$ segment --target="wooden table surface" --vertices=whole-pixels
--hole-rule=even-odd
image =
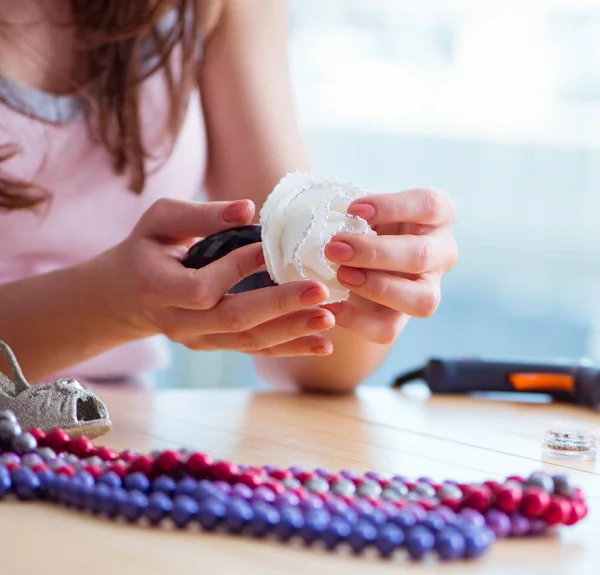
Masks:
[[[143,575],[204,573],[205,569],[224,574],[294,574],[342,572],[346,575],[390,573],[509,574],[571,574],[598,573],[600,564],[600,464],[593,462],[567,462],[544,460],[539,445],[548,426],[574,426],[600,432],[600,415],[579,408],[544,404],[527,404],[471,398],[423,398],[383,389],[362,389],[356,396],[340,398],[222,390],[200,391],[100,391],[110,410],[115,429],[99,442],[117,449],[194,448],[240,463],[366,470],[372,469],[406,475],[472,481],[529,473],[541,468],[566,471],[588,492],[591,513],[582,524],[542,538],[500,541],[480,560],[451,564],[391,562],[370,557],[353,557],[224,535],[172,531],[117,524],[40,503],[3,502],[0,506],[0,573],[8,575],[58,574],[67,575]]]

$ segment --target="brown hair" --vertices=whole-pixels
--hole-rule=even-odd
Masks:
[[[170,104],[168,123],[171,140],[177,136],[186,107],[190,89],[195,78],[200,34],[199,0],[70,0],[77,43],[83,53],[82,62],[87,80],[84,85],[74,86],[74,91],[83,96],[89,105],[88,121],[91,132],[108,150],[116,174],[130,174],[130,190],[139,195],[144,189],[146,178],[145,161],[150,155],[144,147],[140,121],[140,84],[159,69],[164,73]],[[39,189],[34,183],[7,178],[0,173],[0,210],[32,209],[39,206],[51,197],[48,191]],[[139,53],[140,41],[149,36],[154,40],[158,56],[153,66],[142,68]],[[0,165],[20,152],[18,144],[0,142]],[[157,26],[170,9],[175,12],[174,24],[166,34]],[[173,56],[177,47],[178,60],[176,67]]]

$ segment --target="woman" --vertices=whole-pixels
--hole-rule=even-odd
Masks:
[[[198,237],[251,222],[273,186],[288,171],[310,171],[294,116],[288,73],[286,3],[280,0],[103,0],[0,0],[0,154],[0,337],[13,348],[30,380],[41,381],[65,372],[89,381],[132,375],[162,367],[166,359],[161,334],[194,350],[231,349],[254,354],[263,375],[272,381],[328,391],[350,391],[377,368],[411,317],[429,317],[439,305],[441,277],[455,264],[454,205],[444,194],[424,189],[370,196],[348,210],[367,219],[379,235],[335,238],[327,247],[326,257],[341,265],[337,277],[352,292],[348,302],[322,307],[326,289],[315,282],[300,282],[224,297],[231,285],[262,266],[260,245],[245,247],[194,273],[180,265],[182,255]],[[194,202],[201,187],[206,194],[205,202]]]

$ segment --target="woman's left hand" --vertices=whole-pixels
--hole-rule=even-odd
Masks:
[[[442,278],[456,263],[458,251],[453,233],[456,220],[456,209],[452,200],[444,193],[427,189],[414,189],[396,193],[376,194],[353,201],[347,213],[365,218],[376,232],[376,236],[342,234],[335,236],[326,247],[325,254],[330,261],[339,264],[338,277],[340,283],[351,290],[351,298],[344,302],[327,306],[336,316],[336,324],[372,342],[385,344],[393,342],[401,332],[410,317],[429,317],[436,311],[440,303]]]

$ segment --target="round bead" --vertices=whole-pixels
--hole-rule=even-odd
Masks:
[[[355,487],[354,483],[350,480],[346,479],[340,479],[340,480],[333,482],[330,487],[332,493],[337,495],[348,496],[352,496],[355,492]]]
[[[101,466],[103,465],[103,460],[99,457],[95,455],[90,456],[85,458],[85,463],[86,465]]]
[[[506,481],[509,482],[515,482],[521,484],[525,483],[525,479],[521,476],[517,475],[512,475],[508,477],[507,477]]]
[[[464,508],[459,514],[457,518],[461,524],[465,524],[470,526],[483,527],[485,524],[485,519],[483,515],[478,511],[474,509]]]
[[[128,469],[125,463],[116,461],[108,467],[108,471],[110,471],[117,475],[122,479],[124,479],[128,473]]]
[[[21,465],[21,457],[15,453],[8,452],[0,455],[0,464],[5,465],[16,464]]]
[[[234,496],[242,498],[247,500],[251,499],[254,493],[253,489],[242,483],[240,483],[233,486],[230,493]]]
[[[75,475],[76,471],[74,467],[67,465],[62,465],[55,470],[56,475],[63,475],[67,477],[71,477]]]
[[[522,497],[520,509],[523,514],[524,515],[529,518],[537,518],[543,516],[547,509],[550,503],[550,495],[545,491],[536,487],[529,487],[524,492]]]
[[[382,491],[381,498],[387,501],[399,501],[403,499],[403,497],[399,492],[394,489],[390,487],[388,487]]]
[[[144,493],[148,491],[150,487],[150,481],[147,476],[139,472],[135,472],[128,475],[123,481],[123,487],[130,491],[136,491]]]
[[[276,506],[280,508],[294,506],[298,506],[300,502],[300,499],[297,494],[290,492],[284,492],[284,493],[277,495],[275,502]]]
[[[70,465],[74,465],[80,462],[80,458],[75,455],[67,452],[64,452],[59,455],[59,458],[65,463]]]
[[[122,481],[120,476],[116,473],[112,471],[108,471],[98,478],[97,483],[106,485],[113,488],[121,487]]]
[[[304,518],[304,524],[299,531],[298,534],[306,545],[310,545],[314,542],[322,537],[328,526],[330,519],[330,515],[325,509],[314,509],[307,512]]]
[[[47,433],[45,442],[47,446],[51,448],[56,452],[63,450],[66,447],[70,440],[68,433],[64,430],[58,428],[52,430]]]
[[[217,528],[223,520],[226,514],[226,504],[219,499],[212,497],[202,500],[199,504],[197,518],[204,530],[211,531]]]
[[[495,539],[493,532],[486,527],[480,528],[474,527],[461,531],[465,539],[465,557],[470,558],[474,558],[481,555],[491,546]]]
[[[7,419],[2,419],[0,422],[0,441],[6,444],[10,444],[14,437],[18,436],[22,431],[20,426],[18,422]]]
[[[153,492],[148,498],[148,503],[146,507],[143,511],[143,515],[150,521],[150,523],[155,525],[159,523],[167,516],[171,513],[173,506],[173,501],[164,493],[159,491],[157,492]]]
[[[570,518],[571,510],[571,505],[570,501],[559,495],[557,495],[552,497],[547,509],[542,517],[549,525],[553,525],[566,522]]]
[[[152,491],[157,492],[161,492],[165,494],[170,495],[175,492],[177,485],[174,479],[165,475],[163,475],[156,478],[152,483]]]
[[[340,471],[339,475],[342,477],[353,481],[354,479],[358,478],[358,474],[356,471],[347,469],[349,470],[344,470]]]
[[[278,495],[271,489],[263,486],[259,486],[252,494],[252,499],[255,501],[260,501],[268,503],[274,503]]]
[[[193,478],[200,479],[207,477],[210,469],[213,464],[213,460],[208,455],[201,453],[192,453],[187,458],[185,465],[186,470]]]
[[[516,513],[511,516],[511,524],[510,537],[521,537],[529,533],[530,527],[530,521],[524,516]]]
[[[293,490],[301,488],[301,483],[296,479],[292,477],[285,479],[281,482],[286,489]]]
[[[130,523],[136,522],[144,513],[148,505],[148,499],[146,495],[138,491],[131,491],[125,500],[121,502],[119,509],[119,515],[123,516]]]
[[[435,489],[428,483],[417,483],[411,491],[411,492],[420,495],[418,496],[431,497],[435,497],[436,493]]]
[[[171,518],[176,526],[181,529],[186,527],[198,514],[199,510],[199,505],[192,497],[185,495],[178,495],[173,502],[173,507],[170,514]]]
[[[382,490],[381,486],[377,482],[373,481],[365,481],[356,488],[356,496],[374,499],[381,496]]]
[[[116,452],[104,446],[101,446],[94,449],[94,456],[98,457],[103,461],[114,461],[118,457]]]
[[[528,535],[532,536],[541,535],[547,531],[548,527],[547,523],[541,519],[531,519],[530,522],[530,526],[529,530]]]
[[[577,500],[571,502],[571,512],[569,518],[564,521],[565,525],[573,525],[581,520],[586,517],[588,511],[586,503]]]
[[[399,526],[389,523],[382,526],[378,531],[375,541],[375,545],[377,549],[382,557],[389,557],[393,555],[395,551],[403,545],[405,538],[405,533]]]
[[[46,432],[42,429],[38,427],[36,427],[28,430],[28,434],[29,432],[36,440],[38,444],[39,445],[40,445],[44,444],[46,437]]]
[[[92,475],[95,479],[98,479],[104,472],[103,468],[101,466],[95,465],[86,465],[85,470],[86,471]]]
[[[408,495],[409,489],[405,482],[401,481],[397,479],[393,479],[395,480],[390,481],[387,487],[393,489],[399,493],[403,496]],[[461,495],[460,490],[457,489],[459,498]]]
[[[252,507],[245,499],[234,497],[227,501],[224,522],[230,533],[240,533],[244,528],[253,518],[253,511]]]
[[[109,518],[113,519],[117,517],[120,513],[122,504],[128,499],[129,493],[125,489],[121,488],[115,488],[109,492],[109,494],[104,503],[103,511]]]
[[[435,535],[435,548],[442,560],[453,560],[463,558],[466,552],[466,543],[465,538],[459,530],[453,527],[446,527]]]
[[[129,466],[128,473],[139,473],[143,474],[148,477],[151,477],[153,474],[155,466],[155,462],[153,458],[147,455],[142,455],[131,461]]]
[[[342,542],[347,540],[351,532],[351,525],[346,518],[339,516],[333,516],[321,534],[320,538],[328,549],[333,550]]]
[[[113,460],[119,459],[124,462],[129,463],[134,461],[140,457],[139,453],[134,450],[125,450],[119,454],[114,458],[109,460]],[[102,456],[99,452],[96,453]]]
[[[46,461],[52,460],[56,458],[57,456],[55,452],[52,448],[45,446],[43,447],[39,447],[36,449],[36,453]]]
[[[446,520],[439,513],[433,512],[429,512],[425,518],[419,522],[419,524],[426,527],[435,533],[443,529],[446,525]]]
[[[494,494],[498,492],[503,486],[502,483],[499,482],[495,480],[488,480],[484,482],[484,485],[488,487],[491,491]]]
[[[491,509],[485,514],[485,519],[488,526],[497,538],[503,538],[509,535],[512,527],[510,517],[505,513],[496,509]]]
[[[550,494],[554,493],[554,482],[551,476],[545,473],[537,472],[539,473],[534,473],[526,480],[525,485],[527,487],[537,487]]]
[[[255,537],[264,537],[270,533],[271,533],[280,520],[280,514],[276,507],[267,503],[259,501],[253,504],[253,516],[249,525],[251,534]]]
[[[570,498],[574,495],[575,488],[571,480],[568,476],[564,475],[556,475],[552,477],[554,488],[556,493],[565,497]]]
[[[421,559],[430,551],[435,547],[435,537],[431,530],[423,526],[417,525],[409,530],[406,534],[405,546],[411,558],[417,560]]]
[[[11,474],[5,466],[0,466],[0,500],[4,498],[11,490],[12,486]]]
[[[315,493],[324,493],[329,491],[329,484],[327,480],[321,477],[313,477],[304,482],[304,487],[309,491]]]
[[[198,481],[190,477],[187,477],[177,482],[176,487],[174,492],[176,496],[181,495],[185,495],[192,496],[196,491],[198,487]]]
[[[94,452],[94,446],[91,440],[84,436],[80,436],[69,441],[67,448],[69,452],[75,455],[80,458],[84,458],[90,455]]]
[[[36,453],[25,453],[21,458],[21,462],[23,466],[32,467],[43,464],[44,460]]]
[[[509,485],[504,485],[497,491],[495,499],[495,506],[502,511],[509,513],[513,513],[519,509],[522,496],[522,489]]]
[[[367,547],[375,543],[378,533],[376,527],[369,520],[359,519],[358,522],[352,525],[351,532],[347,538],[347,542],[354,553],[359,554]]]
[[[176,473],[180,470],[182,463],[182,458],[179,452],[172,450],[162,451],[155,462],[155,466],[158,472],[171,475]]]
[[[229,481],[235,477],[238,473],[238,468],[235,464],[224,461],[219,461],[213,465],[210,471],[210,474],[213,479],[223,481]]]
[[[304,524],[304,517],[301,511],[296,507],[287,506],[280,510],[280,522],[275,528],[274,532],[278,539],[282,541],[287,541],[297,534]]]
[[[0,410],[0,421],[8,421],[16,423],[18,421],[16,415],[10,410]]]
[[[267,471],[270,476],[274,479],[280,481],[281,481],[292,478],[292,473],[287,470],[279,469],[275,469],[273,470]]]
[[[93,486],[95,484],[95,480],[93,476],[85,471],[80,471],[73,476],[73,485],[75,483],[89,486]]]
[[[43,464],[36,465],[31,467],[31,470],[38,475],[42,474],[51,473],[50,468],[46,465],[42,463]]]
[[[41,486],[41,482],[35,473],[28,468],[24,467],[23,468],[15,469],[11,474],[11,479],[14,491],[19,499],[24,500],[31,500],[36,498]]]
[[[406,510],[402,510],[395,515],[390,518],[390,521],[405,530],[409,529],[415,526],[417,522],[416,516],[411,512]]]
[[[466,492],[464,496],[463,503],[465,507],[471,508],[481,512],[487,511],[490,507],[492,496],[491,490],[486,485],[480,485],[478,486],[471,486]]]
[[[281,483],[274,481],[268,481],[257,487],[259,488],[263,487],[270,490],[275,494],[280,494],[286,491],[286,489]]]
[[[262,484],[262,480],[261,476],[250,472],[246,472],[239,475],[237,479],[238,482],[246,485],[251,488],[255,488]]]

